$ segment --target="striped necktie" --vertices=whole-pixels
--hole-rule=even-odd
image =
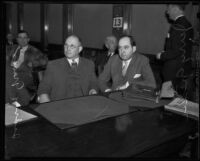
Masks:
[[[22,47],[18,48],[16,52],[13,56],[13,62],[14,62],[18,60],[20,55],[20,50],[23,48],[20,48]]]
[[[125,76],[126,74],[128,62],[126,61],[124,61],[124,63],[122,67],[122,76]]]
[[[71,65],[71,67],[73,71],[77,71],[78,64],[77,63],[73,58]]]

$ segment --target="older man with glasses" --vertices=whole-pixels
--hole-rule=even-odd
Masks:
[[[97,92],[97,82],[95,72],[95,67],[93,62],[85,58],[79,56],[79,54],[82,50],[83,48],[81,44],[80,38],[79,38],[75,35],[70,35],[66,40],[64,46],[64,53],[66,57],[49,62],[49,63],[45,72],[44,77],[39,86],[38,93],[38,102],[40,103],[52,101],[62,99],[68,98],[77,97],[94,94],[98,93]]]

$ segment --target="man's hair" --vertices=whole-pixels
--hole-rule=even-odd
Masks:
[[[81,46],[82,46],[82,41],[80,37],[74,34],[70,35],[66,38],[67,40],[69,37],[73,37],[77,38]]]
[[[18,35],[22,33],[25,33],[29,38],[29,35],[27,31],[23,30],[19,30]]]
[[[128,35],[124,35],[122,36],[121,36],[119,40],[126,37],[129,38],[130,42],[130,43],[132,46],[136,46],[136,43],[133,37],[134,36]]]

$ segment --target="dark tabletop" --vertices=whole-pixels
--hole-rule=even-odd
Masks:
[[[157,107],[159,108],[140,110],[134,110],[130,113],[112,117],[98,121],[62,130],[58,128],[44,119],[39,117],[37,119],[17,124],[17,131],[18,137],[14,138],[12,137],[14,132],[14,126],[5,127],[5,158],[26,157],[165,157],[178,151],[182,148],[187,140],[188,135],[197,129],[197,122],[189,118],[166,111],[163,107]]]

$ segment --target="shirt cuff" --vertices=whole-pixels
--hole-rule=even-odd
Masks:
[[[12,103],[15,107],[20,107],[21,105],[16,101]]]

